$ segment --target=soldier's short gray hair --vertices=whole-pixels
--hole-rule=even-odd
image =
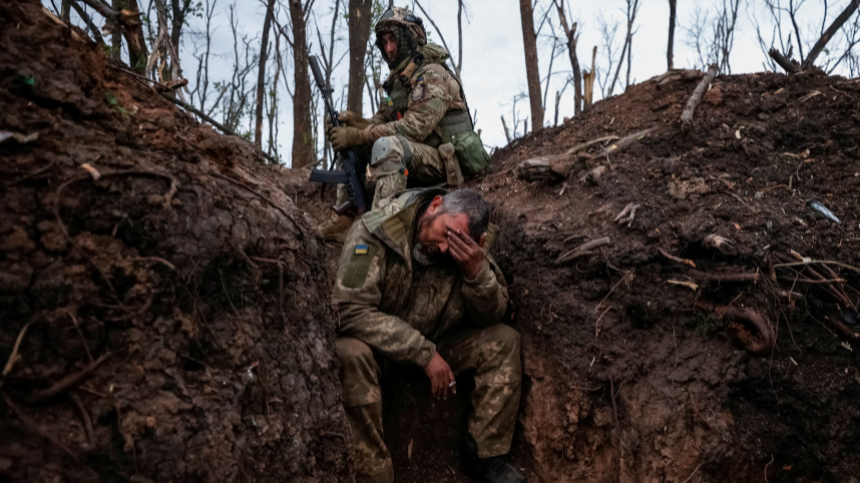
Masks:
[[[468,218],[468,225],[469,235],[477,242],[480,238],[487,230],[489,223],[489,207],[483,198],[476,192],[470,189],[459,189],[449,193],[442,198],[442,203],[437,214],[466,214]]]

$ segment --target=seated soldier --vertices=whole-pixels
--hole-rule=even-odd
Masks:
[[[476,386],[471,398],[474,410],[469,419],[465,456],[466,471],[487,482],[524,482],[522,474],[505,461],[512,441],[520,397],[521,382],[520,335],[501,321],[507,309],[508,295],[504,277],[486,252],[494,236],[488,236],[489,208],[476,192],[466,189],[449,192],[434,187],[403,192],[384,202],[382,207],[367,213],[350,228],[340,259],[333,299],[340,316],[336,342],[345,409],[352,431],[356,456],[356,481],[390,483],[394,478],[391,457],[383,441],[381,390],[379,380],[381,359],[421,366],[430,380],[432,394],[440,399],[456,392],[455,373],[474,371]]]
[[[370,168],[376,179],[375,200],[381,200],[407,188],[407,175],[412,186],[430,186],[445,183],[456,186],[462,182],[461,164],[467,174],[483,169],[488,161],[488,157],[473,126],[460,82],[444,63],[450,55],[443,47],[427,43],[422,20],[404,8],[394,7],[385,12],[375,27],[376,43],[390,69],[390,75],[383,85],[387,96],[374,116],[368,120],[348,111],[341,113],[342,127],[327,126],[327,134],[335,151],[347,148],[358,148],[359,153],[370,151]],[[354,220],[351,216],[335,214],[319,227],[326,240],[341,241]],[[346,188],[339,186],[337,206],[347,200]],[[458,146],[456,157],[452,142]]]

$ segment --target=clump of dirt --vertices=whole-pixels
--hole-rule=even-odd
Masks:
[[[695,114],[692,130],[684,131],[677,121],[698,81],[645,82],[594,106],[592,111],[562,126],[518,140],[496,154],[489,174],[471,183],[492,203],[503,234],[494,254],[510,279],[516,321],[523,334],[525,370],[529,383],[521,414],[522,438],[543,481],[762,481],[846,481],[860,473],[860,459],[856,458],[860,426],[857,307],[860,295],[860,162],[860,83],[814,73],[794,76],[763,74],[718,77]],[[553,160],[555,173],[521,168],[523,160]],[[625,136],[651,129],[625,149],[614,148]],[[606,136],[613,136],[566,155],[567,150]],[[815,208],[816,202],[829,210],[839,224]],[[575,250],[590,241],[594,249]]]
[[[262,166],[259,153],[243,141],[218,134],[196,122],[144,84],[110,64],[102,52],[44,15],[38,1],[6,2],[0,12],[0,139],[8,132],[20,135],[0,142],[0,352],[4,366],[0,412],[0,479],[16,481],[342,481],[350,479],[352,463],[333,347],[335,318],[327,302],[331,285],[327,251],[311,219],[295,207],[284,171]]]

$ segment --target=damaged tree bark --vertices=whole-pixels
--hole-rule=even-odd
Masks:
[[[711,83],[718,73],[718,68],[716,64],[711,64],[708,69],[707,73],[694,91],[687,104],[680,118],[682,127],[685,130],[690,128],[692,124],[693,116],[697,107],[701,101],[704,94],[707,90]]]
[[[122,33],[126,40],[129,52],[129,65],[135,72],[143,73],[147,62],[148,54],[145,38],[140,17],[144,14],[139,11],[137,0],[128,0],[126,9],[116,10],[100,0],[81,0],[103,16],[110,23],[115,24],[114,28],[122,28]]]
[[[528,87],[531,112],[531,121],[533,133],[541,130],[543,126],[543,107],[541,96],[539,68],[536,43],[537,38],[534,27],[532,0],[520,0],[520,4],[521,20],[524,44]]]

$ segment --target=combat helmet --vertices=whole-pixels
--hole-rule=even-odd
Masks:
[[[384,12],[375,26],[376,44],[390,68],[394,68],[402,62],[420,47],[426,44],[426,32],[421,18],[416,16],[407,9],[399,7],[391,7]],[[392,60],[386,59],[382,38],[382,33],[392,33],[397,40],[398,50],[398,58]]]

